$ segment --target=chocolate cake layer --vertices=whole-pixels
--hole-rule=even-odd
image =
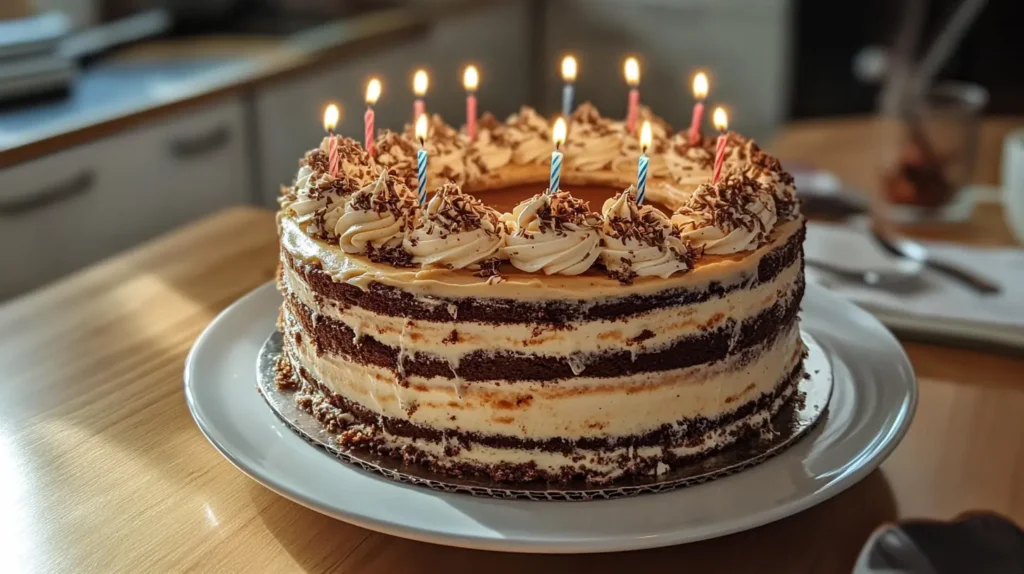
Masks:
[[[358,404],[332,392],[287,354],[289,364],[284,368],[296,383],[314,388],[328,398],[331,405],[352,416],[353,422],[382,429],[390,435],[434,443],[456,441],[462,448],[472,448],[473,444],[505,449],[535,450],[571,454],[579,450],[608,451],[624,448],[638,448],[656,446],[670,448],[698,441],[708,432],[741,420],[759,411],[765,410],[779,398],[792,390],[803,375],[803,361],[799,361],[789,373],[775,385],[772,391],[761,395],[715,418],[698,417],[686,418],[662,425],[656,429],[643,434],[606,437],[582,437],[575,440],[557,437],[542,440],[506,435],[438,429],[419,425],[409,420],[380,415]]]
[[[288,296],[286,304],[292,316],[301,324],[303,332],[314,341],[318,354],[329,353],[339,355],[352,362],[374,365],[386,368],[397,374],[430,377],[457,378],[467,381],[482,381],[498,379],[533,381],[555,381],[576,376],[567,358],[517,352],[479,350],[463,356],[455,368],[446,360],[422,354],[411,356],[404,354],[397,348],[385,345],[368,335],[359,336],[345,324],[323,315],[317,315],[293,296]],[[658,351],[635,354],[626,350],[579,356],[587,377],[618,377],[642,372],[670,370],[717,361],[766,342],[792,324],[796,319],[805,286],[802,276],[795,285],[791,295],[741,322],[737,328],[735,320],[729,319],[718,328],[680,339]]]
[[[595,301],[588,299],[536,301],[495,298],[442,298],[426,301],[398,288],[374,282],[365,289],[343,282],[337,282],[318,265],[303,263],[283,251],[284,262],[299,275],[317,295],[337,301],[343,307],[358,306],[379,314],[427,321],[446,322],[457,316],[459,320],[494,324],[531,323],[556,326],[579,321],[620,320],[653,310],[700,303],[770,281],[802,257],[805,230],[801,228],[783,243],[765,255],[758,264],[754,280],[725,285],[715,281],[700,289],[668,289],[652,295],[634,295]]]

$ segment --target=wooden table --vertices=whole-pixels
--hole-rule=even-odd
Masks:
[[[708,542],[633,553],[580,556],[513,555],[442,547],[380,535],[330,519],[282,498],[244,476],[208,444],[190,418],[182,393],[183,360],[197,335],[221,309],[273,276],[277,246],[271,212],[241,208],[223,212],[0,308],[0,542],[0,571],[193,571],[490,572],[626,572],[652,570],[723,571],[847,572],[868,534],[881,523],[904,517],[950,518],[967,509],[993,509],[1024,523],[1024,359],[915,344],[906,345],[921,381],[920,405],[909,435],[881,469],[830,501],[790,518],[754,530]],[[820,153],[776,145],[784,157]],[[800,130],[824,130],[821,124],[799,128],[786,136],[800,142]]]

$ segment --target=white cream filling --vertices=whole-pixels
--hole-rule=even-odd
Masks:
[[[408,376],[406,387],[390,369],[351,362],[337,355],[318,356],[308,336],[296,345],[292,337],[297,326],[286,310],[286,341],[296,361],[333,392],[373,412],[442,430],[457,430],[543,439],[554,437],[600,437],[643,434],[663,425],[698,416],[715,418],[767,392],[787,376],[800,359],[803,348],[796,323],[767,347],[761,346],[747,351],[755,356],[744,365],[738,355],[718,362],[667,371],[638,373],[622,377],[601,378],[580,376],[554,382],[494,380],[488,381],[464,381],[456,378]]]
[[[303,279],[285,263],[284,281],[288,289],[300,302],[316,312],[347,325],[358,337],[369,335],[382,344],[401,349],[406,354],[430,354],[456,364],[463,355],[483,349],[565,357],[621,350],[626,350],[635,355],[658,350],[683,338],[716,328],[730,318],[740,323],[776,303],[789,301],[794,295],[793,289],[801,271],[800,261],[796,261],[771,281],[701,303],[653,310],[616,321],[603,320],[571,322],[559,329],[549,328],[536,324],[509,324],[500,326],[459,320],[453,315],[450,322],[438,322],[383,315],[358,306],[341,307],[335,302],[320,297],[321,304]],[[453,330],[457,333],[457,338],[450,337]],[[431,305],[437,301],[424,301]]]
[[[747,417],[708,432],[691,446],[682,445],[667,449],[661,446],[633,448],[624,447],[608,451],[577,449],[568,454],[558,452],[537,450],[497,448],[470,442],[470,448],[461,448],[453,455],[445,454],[445,443],[423,441],[384,433],[385,440],[394,447],[412,446],[432,457],[443,466],[453,466],[463,463],[481,465],[534,463],[539,470],[555,474],[567,467],[573,469],[585,469],[589,475],[613,479],[633,469],[631,464],[621,464],[621,456],[639,466],[646,460],[660,460],[669,455],[681,457],[697,455],[728,446],[737,440],[738,432],[734,437],[734,432],[747,426],[758,428],[765,426],[792,394],[791,388],[776,400],[769,409],[757,412]],[[659,462],[655,470],[664,472],[668,470],[664,464]]]

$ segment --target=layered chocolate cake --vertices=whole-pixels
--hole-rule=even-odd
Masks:
[[[410,133],[380,133],[372,157],[354,140],[325,140],[302,159],[295,184],[284,189],[278,219],[281,243],[280,289],[284,297],[279,326],[285,337],[278,382],[299,387],[299,403],[337,434],[342,447],[364,448],[449,474],[505,482],[584,480],[603,484],[633,476],[658,476],[772,428],[773,417],[792,395],[803,372],[803,352],[797,315],[804,289],[802,250],[804,227],[791,177],[752,141],[730,133],[722,178],[711,183],[714,142],[704,139],[694,144],[644,109],[640,115],[654,126],[646,201],[638,205],[634,188],[639,142],[619,123],[584,103],[570,119],[560,190],[546,190],[551,150],[549,120],[526,108],[503,123],[485,115],[475,139],[433,117],[426,145],[430,156],[428,195],[423,205],[417,201],[416,142]],[[332,176],[329,155],[333,146],[339,159]]]

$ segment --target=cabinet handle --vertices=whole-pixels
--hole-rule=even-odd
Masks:
[[[172,140],[169,144],[171,155],[176,158],[185,160],[202,156],[221,148],[231,140],[231,131],[227,125],[221,124],[204,133]]]
[[[34,193],[8,201],[0,201],[0,215],[7,216],[21,215],[86,193],[94,189],[95,173],[91,170],[86,170],[81,171],[66,181],[41,189]]]

